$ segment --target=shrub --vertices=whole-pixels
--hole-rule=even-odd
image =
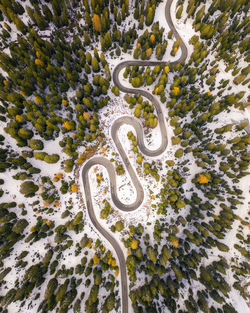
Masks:
[[[34,158],[40,160],[44,160],[45,156],[47,156],[47,153],[45,152],[35,152],[34,154]]]
[[[59,155],[55,154],[51,154],[53,155],[47,155],[44,157],[44,161],[47,163],[56,163],[58,162],[60,158]]]
[[[27,197],[31,196],[30,197],[34,196],[35,192],[40,188],[35,184],[34,185],[33,181],[26,181],[22,183],[20,187],[20,193],[24,194]]]
[[[29,142],[29,147],[33,150],[43,150],[44,146],[42,141],[38,139],[31,139]]]
[[[25,128],[21,128],[20,130],[19,128],[18,135],[19,137],[25,140],[27,139],[31,139],[33,135],[33,132],[32,131]]]
[[[121,221],[117,221],[115,224],[115,226],[116,230],[120,232],[121,231],[124,229],[124,225]]]
[[[26,219],[19,219],[14,225],[12,228],[12,231],[18,234],[22,233],[24,230],[28,225],[29,224]]]
[[[78,190],[78,186],[75,184],[74,183],[71,187],[71,191],[73,192],[77,192]]]
[[[201,184],[208,183],[211,179],[211,177],[209,173],[200,173],[197,178],[197,182]]]
[[[178,149],[175,153],[175,157],[179,158],[183,156],[183,149],[179,148],[181,149]]]

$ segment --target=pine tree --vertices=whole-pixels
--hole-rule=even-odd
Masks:
[[[117,20],[117,24],[120,26],[122,21],[122,17],[120,12],[118,12],[116,22]]]
[[[154,6],[148,8],[146,16],[146,18],[145,22],[146,26],[150,26],[153,22],[155,14],[155,5],[152,5]]]
[[[15,24],[18,30],[22,32],[25,35],[27,32],[27,27],[19,17],[17,16],[12,12],[11,15],[10,13],[11,18]]]
[[[89,12],[87,11],[85,14],[85,21],[86,23],[89,27],[93,24],[92,23],[91,17]]]
[[[93,25],[95,31],[100,33],[101,31],[101,20],[99,15],[98,14],[94,14],[92,19]]]
[[[199,11],[197,12],[195,20],[195,24],[199,23],[204,15],[205,11],[206,5],[203,5]]]
[[[42,4],[42,9],[44,16],[45,20],[47,20],[49,22],[53,21],[52,20],[52,13],[48,6],[45,4],[43,6]]]
[[[13,60],[9,55],[5,53],[0,51],[0,65],[3,70],[7,72],[9,72],[15,64]]]
[[[59,16],[60,16],[62,12],[61,9],[61,1],[59,0],[52,0],[52,7],[54,14],[54,15]]]
[[[74,300],[77,295],[77,291],[76,289],[72,289],[70,290],[65,294],[63,299],[61,303],[61,309],[66,310]]]
[[[54,293],[58,286],[58,282],[56,278],[51,278],[47,285],[46,291],[45,289],[44,299],[47,300],[52,297],[53,293]]]
[[[36,23],[38,26],[40,30],[45,30],[48,26],[47,22],[46,21],[42,15],[41,13],[36,10],[34,10],[34,17],[36,21]]]
[[[100,69],[98,61],[96,57],[93,57],[91,61],[91,65],[93,69],[94,72],[98,72]]]
[[[22,233],[24,230],[28,225],[29,224],[26,219],[19,219],[14,225],[12,228],[12,231],[18,234]]]
[[[181,4],[178,9],[176,13],[176,17],[177,19],[181,19],[181,17],[183,10],[183,4]]]
[[[115,306],[115,297],[114,293],[111,293],[106,299],[104,303],[103,310],[103,312],[109,312],[113,310]]]

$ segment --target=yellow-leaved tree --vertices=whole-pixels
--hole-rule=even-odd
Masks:
[[[151,56],[152,54],[152,48],[151,47],[146,50],[146,56],[148,60]]]
[[[178,247],[179,245],[179,244],[178,240],[174,240],[172,243],[173,247]]]
[[[150,40],[153,44],[155,41],[155,35],[153,34],[151,34],[150,39]]]
[[[203,174],[199,174],[197,178],[197,182],[201,184],[204,184],[209,182],[211,178],[209,174],[207,173]]]
[[[138,248],[139,242],[138,240],[134,239],[132,239],[131,246],[132,249],[135,250]]]
[[[75,184],[74,183],[71,187],[71,191],[73,192],[77,192],[78,190],[78,186]]]
[[[167,66],[169,65],[165,66],[164,70],[166,74],[169,72],[169,66]]]
[[[16,121],[20,123],[24,122],[23,121],[22,116],[20,115],[16,115]]]
[[[39,59],[35,59],[35,64],[40,66],[43,67],[44,65],[43,61],[42,61]]]
[[[86,112],[83,113],[83,118],[86,120],[90,119],[89,118],[89,114]]]
[[[93,258],[93,261],[94,265],[98,263],[99,262],[99,258],[97,254],[95,254]]]
[[[34,99],[35,103],[41,105],[45,104],[44,103],[43,99],[41,97],[37,96],[35,96]]]
[[[99,15],[98,14],[94,14],[92,20],[94,29],[96,32],[100,32],[101,30],[101,20]]]
[[[119,274],[119,267],[117,267],[115,271],[115,276],[117,277]]]
[[[173,95],[177,96],[180,90],[181,89],[177,86],[175,86],[172,91]]]
[[[68,121],[65,121],[64,123],[64,127],[68,130],[70,130],[70,125]]]

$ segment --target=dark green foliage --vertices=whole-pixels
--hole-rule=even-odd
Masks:
[[[81,311],[81,300],[79,299],[77,299],[74,304],[73,311],[74,309],[74,313],[80,313]]]
[[[126,261],[130,282],[130,297],[135,312],[159,312],[167,310],[172,313],[195,312],[236,312],[227,299],[231,288],[226,281],[227,269],[233,272],[233,286],[244,296],[243,282],[247,274],[249,254],[246,248],[247,241],[241,228],[237,233],[237,244],[225,246],[224,239],[229,230],[235,226],[235,219],[240,226],[247,227],[248,222],[238,215],[237,208],[242,205],[244,199],[238,183],[240,179],[248,174],[249,157],[247,153],[248,138],[242,125],[224,124],[222,118],[231,107],[244,108],[247,102],[245,93],[239,89],[239,94],[230,93],[231,83],[248,86],[249,66],[238,67],[243,58],[249,62],[247,33],[249,25],[247,14],[248,5],[246,1],[212,1],[210,7],[208,2],[188,0],[187,15],[193,18],[193,24],[196,34],[190,41],[194,50],[189,60],[182,64],[160,65],[153,67],[127,67],[123,75],[136,88],[153,85],[153,93],[166,107],[173,134],[171,151],[166,164],[145,160],[139,150],[136,136],[129,134],[133,150],[137,155],[137,164],[142,166],[142,174],[154,176],[155,182],[161,181],[163,187],[156,191],[150,186],[149,194],[153,199],[148,208],[158,214],[159,218],[152,227],[152,236],[145,232],[148,225],[130,225],[130,237],[121,221],[113,222],[112,231],[122,231],[125,247],[130,251]],[[5,145],[10,135],[16,142],[17,146],[40,150],[47,146],[45,141],[51,141],[60,136],[60,149],[69,157],[64,162],[65,172],[72,172],[76,163],[80,165],[95,153],[104,137],[99,122],[98,110],[109,104],[111,73],[105,58],[108,53],[112,57],[134,50],[134,58],[145,60],[152,57],[162,61],[167,47],[166,35],[157,22],[153,24],[156,7],[160,1],[96,1],[42,1],[32,0],[27,7],[23,8],[20,1],[0,0],[0,20],[3,20],[0,59],[0,66],[6,73],[0,76],[0,117],[7,139],[0,135],[0,145]],[[89,261],[91,234],[82,234],[80,242],[73,242],[74,230],[77,234],[83,230],[84,217],[82,209],[71,211],[73,204],[60,212],[52,202],[59,200],[58,187],[62,194],[66,194],[71,186],[67,177],[55,186],[49,178],[41,177],[43,188],[40,195],[48,207],[28,203],[23,207],[13,203],[0,203],[0,280],[5,280],[10,269],[2,261],[13,253],[16,243],[25,237],[28,221],[19,217],[33,211],[40,214],[25,241],[31,244],[55,233],[53,237],[56,245],[46,248],[46,254],[27,266],[26,252],[17,256],[17,268],[25,267],[25,275],[16,279],[15,288],[2,292],[0,302],[4,313],[11,301],[20,301],[21,306],[34,299],[33,288],[46,284],[44,299],[39,308],[40,312],[56,311],[63,313],[68,311],[93,313],[99,311],[103,313],[118,309],[119,304],[115,278],[102,272],[115,268],[108,263],[111,256],[107,253],[96,265]],[[50,151],[22,151],[22,158],[17,151],[14,155],[7,146],[0,150],[0,172],[17,170],[12,176],[16,180],[38,179],[40,169],[35,167],[32,158],[52,164],[59,162],[61,155]],[[126,95],[126,99],[137,118],[142,118],[149,139],[151,128],[157,127],[157,115],[153,103],[146,102],[139,94],[134,97]],[[71,245],[76,257],[84,253],[75,269],[62,266],[60,259]],[[61,214],[65,224],[55,227],[55,222],[45,223],[41,215],[45,212],[50,217],[54,209]],[[39,190],[36,184],[30,180],[22,182],[20,192],[29,198]],[[127,30],[124,22],[132,5],[134,17],[144,32],[138,39],[137,23]],[[221,257],[231,252],[235,248],[241,255],[241,260],[234,260],[229,264]],[[221,59],[226,65],[225,72],[232,74],[232,79],[218,81],[217,74],[222,65]],[[102,218],[107,218],[113,210],[109,202],[105,201],[100,213]],[[197,173],[207,173],[210,179],[199,182],[190,170],[198,168]],[[77,288],[82,283],[89,287],[87,297],[77,294]],[[177,5],[176,18],[185,16],[183,10],[184,2],[180,0]],[[138,289],[133,288],[139,273],[145,276]],[[100,32],[92,21],[94,13],[100,18]],[[99,290],[103,287],[107,290],[105,298],[100,300]],[[122,166],[116,163],[116,174],[124,174]],[[178,305],[184,289],[185,293],[182,310]],[[210,261],[210,255],[219,251],[221,256]],[[29,17],[29,22],[22,22],[25,10]],[[173,30],[167,36],[172,47]],[[119,96],[119,88],[113,87],[114,96]],[[95,248],[99,259],[101,254],[97,242]],[[7,181],[2,180],[1,197]],[[17,36],[14,42],[11,36],[17,28]],[[219,124],[215,130],[210,124],[215,121]],[[209,307],[211,299],[218,303]],[[202,288],[192,289],[194,283]],[[50,37],[46,35],[45,30],[50,30]],[[97,50],[100,45],[105,54]],[[181,43],[177,39],[174,48]],[[94,149],[88,155],[87,148]],[[77,279],[84,274],[86,279]],[[68,275],[71,279],[61,280]],[[44,295],[36,294],[37,299]]]
[[[56,163],[58,162],[60,158],[59,155],[55,154],[51,154],[53,155],[47,155],[44,157],[44,161],[47,163]]]
[[[47,251],[43,259],[42,260],[43,265],[44,264],[49,263],[53,255],[53,250],[51,249]]]
[[[33,150],[43,150],[43,148],[44,146],[42,141],[37,139],[31,139],[29,142],[29,147]]]
[[[0,277],[0,282],[3,282],[1,281],[5,278],[6,274],[7,276],[8,274],[11,270],[11,268],[9,267],[7,268],[2,271],[1,270]]]
[[[24,230],[29,224],[27,220],[25,219],[19,219],[14,225],[12,228],[12,231],[18,234],[22,233]]]
[[[123,230],[124,226],[122,222],[121,221],[117,221],[115,225],[116,230],[120,232],[121,231]]]
[[[40,188],[32,182],[34,181],[26,181],[22,183],[20,189],[20,193],[24,194],[26,197],[30,197],[34,196],[35,192]]]
[[[44,299],[46,300],[50,299],[57,288],[58,284],[58,282],[56,278],[53,278],[48,282],[47,287],[44,294]]]
[[[64,285],[60,285],[56,293],[56,302],[61,302],[61,304],[63,300],[66,292],[67,291],[67,287],[69,283],[69,281],[67,278],[64,283],[62,284]]]

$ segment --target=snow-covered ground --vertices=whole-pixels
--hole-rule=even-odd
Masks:
[[[136,211],[125,213],[114,207],[110,195],[109,178],[105,169],[98,165],[96,171],[93,167],[89,173],[92,189],[92,193],[95,212],[102,226],[112,234],[109,227],[119,220],[123,220],[125,227],[125,231],[113,234],[119,242],[126,257],[127,251],[122,242],[129,225],[144,224],[146,230],[152,237],[155,220],[159,218],[157,210],[151,206],[157,203],[157,197],[163,184],[150,176],[145,176],[141,171],[138,176],[145,192],[145,197],[141,206]],[[24,218],[28,219],[29,225],[24,234],[29,235],[29,228],[35,224],[39,213],[45,219],[54,221],[56,226],[67,222],[61,218],[61,214],[69,203],[73,206],[72,213],[74,217],[81,209],[84,213],[84,231],[92,240],[101,239],[115,257],[115,253],[109,243],[105,241],[92,225],[87,214],[85,197],[80,175],[78,179],[74,177],[74,173],[66,174],[68,179],[75,180],[80,187],[79,193],[60,195],[60,205],[58,209],[54,208],[53,214],[43,212],[37,213],[33,208],[32,204],[36,198],[42,203],[41,197],[28,199],[19,193],[21,182],[12,178],[16,171],[0,173],[5,182],[3,188],[5,192],[1,200],[5,202],[16,201],[18,205],[23,203],[28,212]],[[106,145],[96,153],[121,163],[123,162],[111,138],[110,132],[111,126],[117,118],[126,115],[133,116],[133,112],[123,98],[125,94],[121,93],[119,97],[115,97],[112,93],[109,105],[99,111],[101,128],[105,135]],[[6,277],[6,290],[14,287],[16,278],[23,276],[24,270],[15,269],[16,257],[24,250],[30,251],[25,260],[30,265],[39,261],[46,252],[45,246],[53,243],[53,235],[30,245],[21,241],[16,244],[14,253],[5,260],[7,266],[13,269]],[[58,145],[63,136],[61,136],[52,142],[45,142],[44,151],[48,153],[58,153],[61,157],[60,162],[51,165],[33,158],[32,165],[41,169],[41,176],[48,176],[52,178],[56,173],[63,171],[62,161],[68,157],[61,155],[61,149]],[[179,21],[175,17],[177,0],[175,0],[171,7],[173,22],[188,48],[188,55],[190,56],[193,48],[188,42],[195,33],[190,19],[185,22],[185,14]],[[125,170],[125,175],[117,176],[119,198],[124,203],[128,204],[134,201],[136,196],[134,187],[129,176]],[[174,159],[175,146],[173,147],[170,139],[173,135],[173,130],[169,123],[167,110],[163,104],[162,109],[166,118],[166,124],[169,141],[166,151],[158,157],[153,159],[144,156],[144,160],[149,162],[160,161],[163,165],[163,170],[159,170],[160,175],[166,171],[165,160]],[[245,119],[250,120],[250,113],[248,109],[241,111],[232,107],[229,113],[223,112],[217,116],[217,122],[213,123],[213,129],[229,123],[236,123]],[[139,168],[136,162],[136,156],[127,137],[127,133],[134,130],[131,126],[125,125],[119,129],[119,137],[134,169]],[[249,191],[249,185],[248,178],[246,177],[240,180],[239,186],[245,197],[244,204],[239,206],[236,213],[244,219],[248,207]],[[235,289],[231,290],[230,299],[238,313],[245,313],[249,312],[246,302]],[[235,243],[232,239],[236,234],[240,221],[235,221],[232,229],[227,234],[223,242],[232,249],[234,257],[239,260],[242,258],[239,252],[233,248]],[[146,146],[152,149],[159,147],[161,140],[159,125],[146,136]],[[33,308],[28,308],[29,300],[20,310],[18,302],[12,303],[9,307],[9,312],[18,313],[35,313],[39,304],[31,298],[29,302],[33,302]],[[64,253],[64,257],[60,262],[59,268],[63,264],[74,267],[79,263],[79,258],[73,257],[75,248],[74,244]],[[155,21],[159,21],[160,27],[164,27],[167,35],[169,29],[165,19],[165,3],[161,2],[157,8]],[[102,201],[105,197],[110,202],[114,211],[106,220],[100,219],[100,212],[103,207]],[[120,57],[106,57],[112,71],[121,60],[133,59],[130,54],[123,53]],[[218,66],[219,72],[216,78],[217,83],[222,79],[228,79],[232,76],[230,72],[225,72],[225,65],[221,60]],[[188,190],[192,179],[199,170],[194,160],[190,160],[189,169],[192,174],[185,186]],[[164,60],[174,60],[179,58],[181,51],[179,50],[174,59],[170,54],[174,40],[168,40],[168,45]],[[9,135],[4,133],[7,143],[19,153],[24,149],[17,147],[14,140]],[[74,239],[74,243],[80,242],[84,233],[69,232]],[[104,180],[98,185],[96,179],[96,172],[103,174]],[[127,79],[123,79],[123,71],[120,75],[121,84],[131,87]],[[232,272],[228,271],[227,275],[228,283],[232,282]],[[239,88],[235,85],[228,93],[237,93]],[[143,275],[138,274],[138,286],[143,282]],[[241,90],[246,91],[243,101],[247,96],[247,85],[241,86]],[[216,249],[211,257],[216,259],[219,254]],[[46,287],[45,283],[39,292],[43,295]],[[152,92],[154,86],[150,86],[144,89]],[[175,216],[173,212],[169,212],[167,219]],[[86,291],[86,287],[82,284],[79,291]],[[89,257],[93,257],[94,251],[89,250]],[[100,292],[101,297],[105,294],[103,288]],[[11,36],[15,39],[16,34],[12,31]],[[0,121],[1,133],[4,123]],[[145,30],[139,30],[138,35],[142,34]],[[59,188],[61,183],[54,183]],[[185,1],[184,10],[186,9],[187,1]],[[22,217],[20,209],[18,217]],[[231,254],[227,260],[231,262]],[[242,62],[241,67],[247,65]],[[121,285],[119,275],[117,279]],[[152,60],[156,60],[153,55]],[[53,278],[48,275],[48,279]],[[40,208],[44,205],[40,204]],[[35,290],[34,294],[39,290]]]

